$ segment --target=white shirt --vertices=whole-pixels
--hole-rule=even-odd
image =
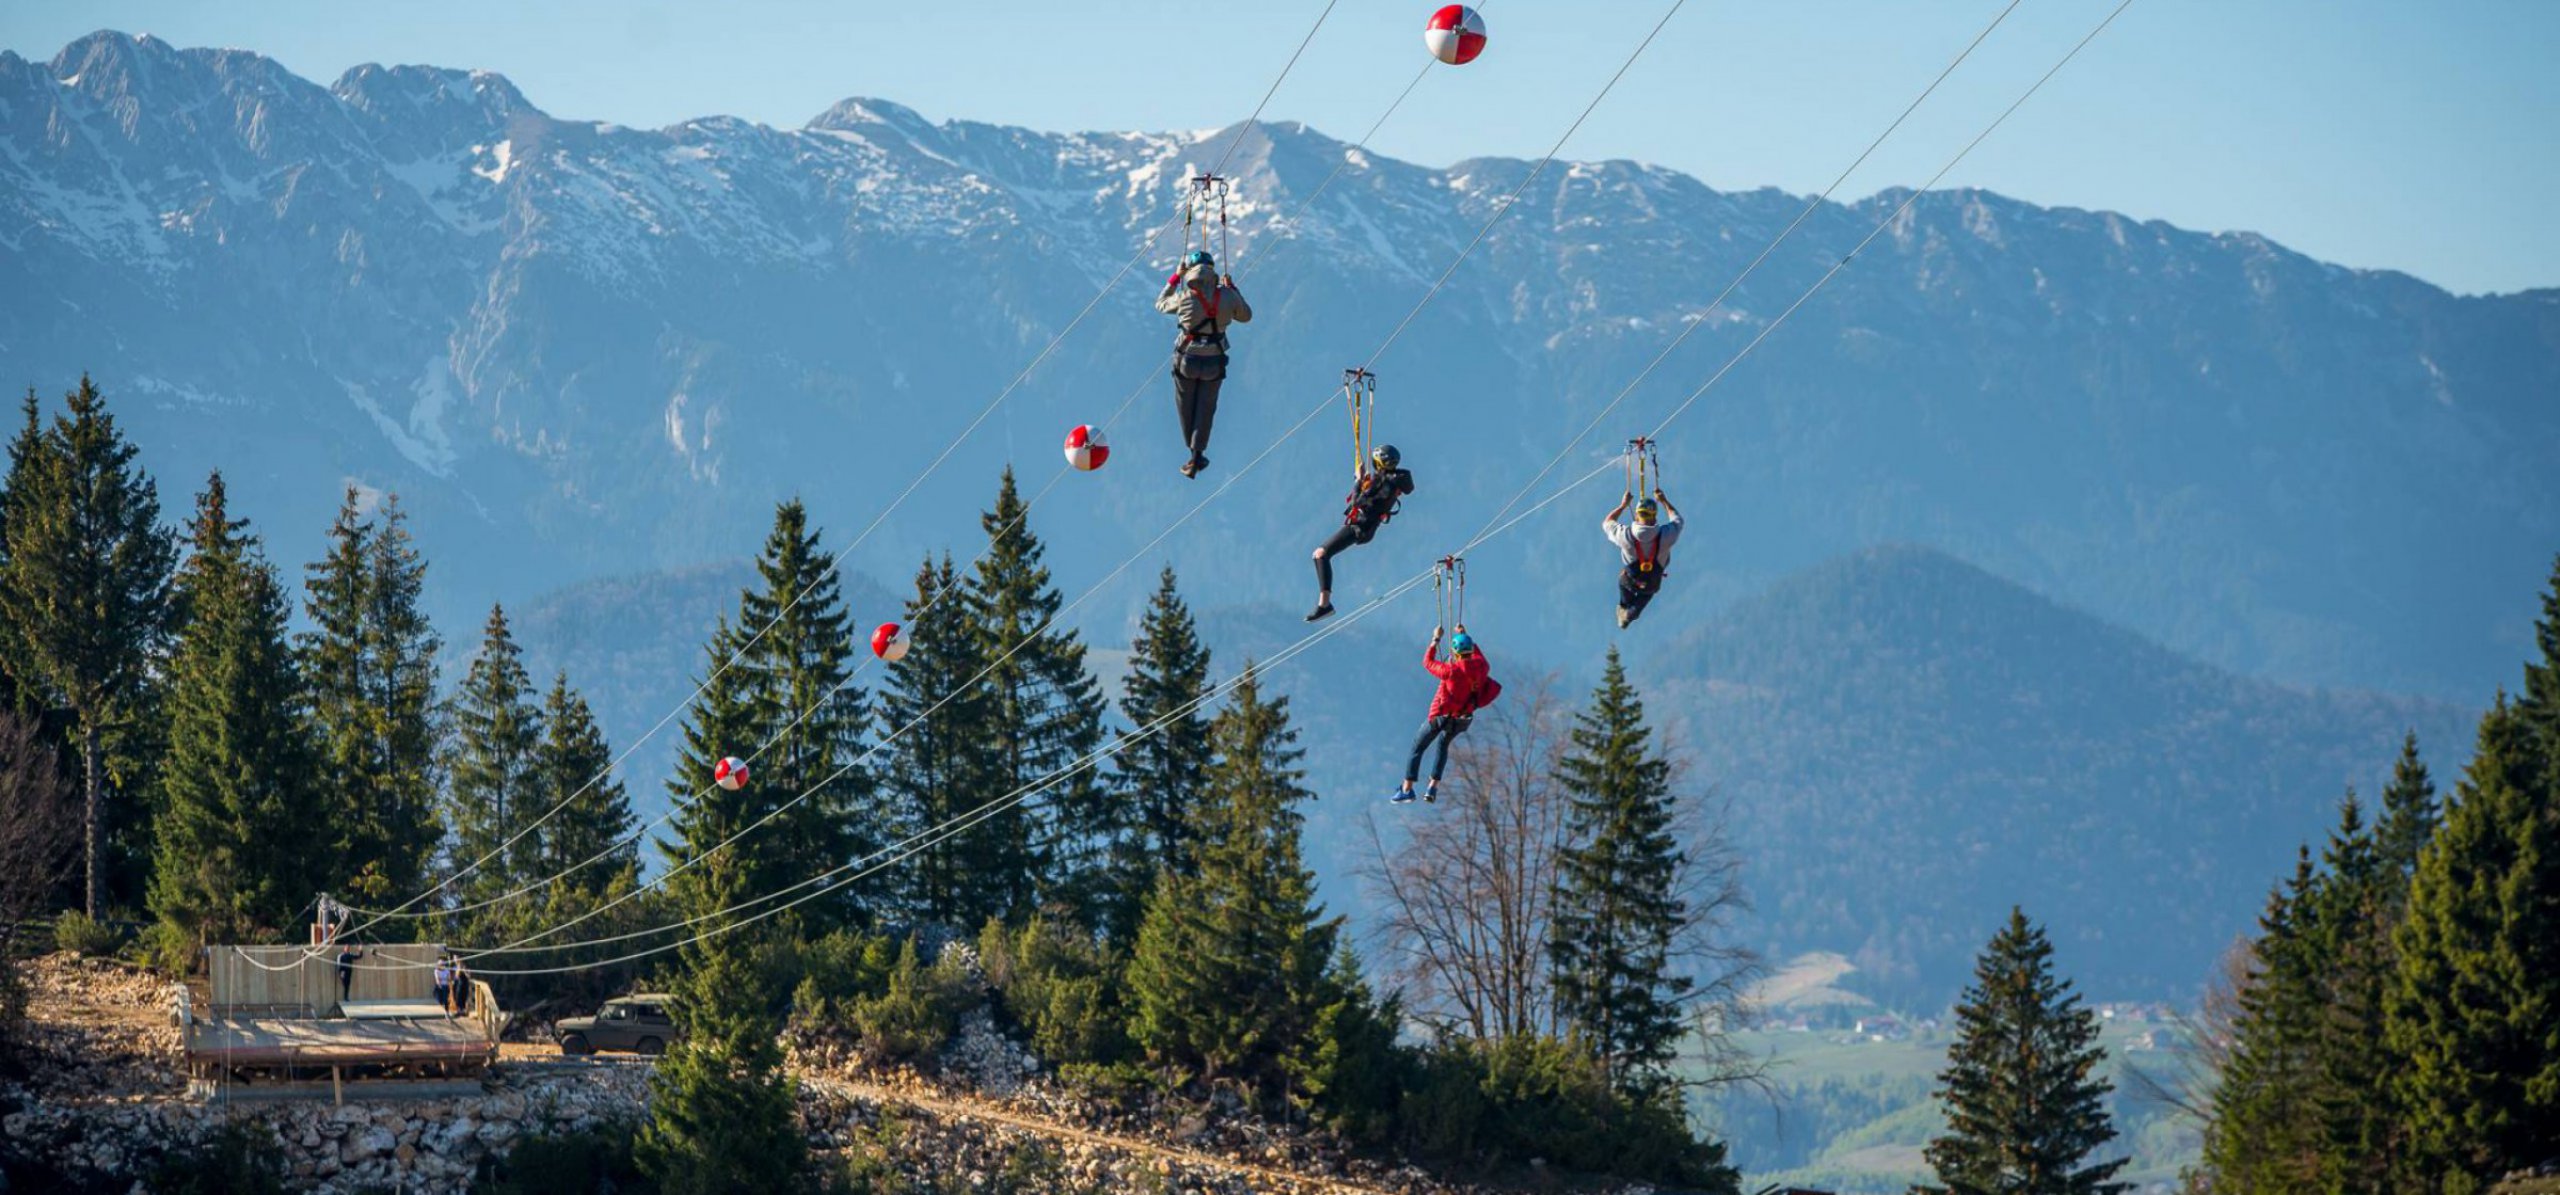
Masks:
[[[1678,515],[1674,514],[1651,527],[1621,522],[1616,518],[1603,516],[1603,533],[1621,553],[1622,563],[1630,565],[1637,563],[1640,547],[1650,553],[1657,571],[1667,569],[1671,549],[1680,537],[1683,525]]]

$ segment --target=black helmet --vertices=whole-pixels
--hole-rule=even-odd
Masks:
[[[1400,462],[1400,453],[1393,445],[1380,445],[1371,452],[1371,460],[1382,468],[1396,468]]]

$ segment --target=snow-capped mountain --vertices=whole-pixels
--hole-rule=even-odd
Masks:
[[[1059,134],[925,119],[890,102],[848,99],[795,130],[712,117],[654,131],[553,119],[495,74],[366,65],[323,88],[262,57],[100,32],[41,62],[0,56],[0,380],[56,392],[89,370],[109,392],[174,504],[216,464],[288,563],[308,556],[344,483],[400,492],[415,517],[445,616],[599,574],[681,565],[751,552],[776,498],[799,492],[846,543],[1072,318],[1170,216],[1183,178],[1234,148],[1229,229],[1258,318],[1242,329],[1208,478],[1178,479],[1160,371],[1171,331],[1148,303],[1185,230],[1173,229],[852,561],[874,577],[899,578],[925,550],[968,546],[1001,460],[1046,485],[1059,436],[1136,396],[1110,469],[1061,481],[1039,517],[1063,586],[1080,593],[1324,402],[1341,367],[1366,360],[1531,165],[1486,159],[1435,170],[1370,155],[1294,124],[1195,134]],[[1964,192],[1928,196],[1668,433],[1663,454],[1673,495],[1698,525],[1653,628],[1668,636],[1782,572],[1876,541],[1932,544],[2219,664],[2287,681],[2399,688],[2475,700],[2521,653],[2528,602],[2560,539],[2560,292],[2458,298],[2408,276],[2324,266],[2268,242]],[[1777,191],[1722,193],[1668,170],[1615,161],[1553,167],[1384,355],[1383,435],[1402,446],[1422,488],[1381,542],[1343,563],[1350,589],[1406,575],[1464,540],[1683,326],[1703,327],[1556,476],[1577,477],[1668,411],[1892,209],[1901,192],[1825,207],[1719,312],[1701,308],[1805,202]],[[1349,464],[1343,417],[1328,410],[1159,549],[1203,601],[1305,600],[1308,549],[1335,515]],[[1605,478],[1477,552],[1477,618],[1565,661],[1606,636],[1610,556],[1589,524],[1614,500]],[[1145,586],[1126,582],[1084,611],[1113,632]]]

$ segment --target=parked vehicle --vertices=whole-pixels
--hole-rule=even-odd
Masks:
[[[668,1011],[674,998],[663,994],[637,994],[610,999],[595,1017],[562,1018],[555,1027],[563,1055],[587,1055],[602,1050],[625,1050],[652,1056],[663,1053],[667,1045],[681,1036]]]

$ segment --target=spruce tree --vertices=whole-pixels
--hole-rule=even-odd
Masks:
[[[892,667],[881,698],[884,732],[897,736],[884,782],[902,835],[930,831],[1008,795],[1004,767],[988,729],[995,717],[996,696],[980,673],[985,671],[984,640],[974,627],[957,572],[948,554],[937,567],[929,558],[917,573],[916,592],[904,612],[911,650]],[[919,849],[903,864],[904,906],[920,922],[960,929],[1031,913],[1036,892],[1034,843],[1022,813],[1008,809],[957,828]]]
[[[417,890],[441,832],[435,805],[436,661],[440,643],[419,606],[425,565],[411,544],[395,499],[386,502],[378,519],[364,518],[357,491],[350,486],[330,532],[328,552],[307,570],[305,610],[314,628],[298,638],[302,668],[311,686],[316,736],[338,805],[330,821],[340,877],[354,892],[374,899]]]
[[[1147,908],[1126,982],[1133,1009],[1131,1035],[1157,1064],[1215,1079],[1236,1079],[1269,1091],[1295,1074],[1326,1073],[1319,1033],[1327,1007],[1344,999],[1348,979],[1330,985],[1326,979],[1343,921],[1325,917],[1301,854],[1298,804],[1307,799],[1285,697],[1264,701],[1250,665],[1210,730],[1216,756],[1206,779],[1205,807],[1213,811],[1194,878],[1164,872]]]
[[[765,979],[746,944],[730,933],[688,947],[672,1010],[683,1034],[654,1069],[648,1119],[641,1127],[634,1150],[641,1168],[663,1195],[710,1195],[739,1191],[782,1192],[810,1189],[808,1150],[797,1123],[795,1087],[783,1069],[780,1019],[771,1011]]]
[[[2539,1161],[2550,1152],[2552,1126],[2560,1125],[2560,931],[2560,803],[2549,784],[2526,712],[2502,696],[2481,722],[2475,754],[2411,883],[2407,911],[2394,939],[2400,964],[2386,1002],[2388,1041],[2397,1074],[2392,1089],[2410,1138],[2404,1173],[2431,1188],[2457,1193],[2479,1189],[2506,1168]]]
[[[0,574],[0,621],[12,642],[6,656],[21,684],[50,706],[68,710],[76,729],[83,781],[84,906],[91,916],[102,916],[107,890],[105,847],[113,810],[108,808],[110,734],[139,707],[174,626],[170,586],[176,546],[160,525],[156,486],[135,462],[139,451],[122,436],[95,385],[85,376],[49,429],[37,438],[23,433],[13,452],[5,524],[9,540]],[[37,416],[31,400],[27,408],[31,430]]]
[[[564,670],[545,698],[540,719],[544,734],[532,762],[540,780],[536,800],[546,809],[557,807],[561,812],[540,832],[539,874],[557,876],[560,887],[590,897],[637,877],[639,863],[633,816],[623,784],[611,775],[613,754],[584,697],[570,687]]]
[[[988,670],[991,720],[985,731],[995,754],[997,792],[1037,789],[1021,816],[1032,825],[1031,866],[1038,893],[1088,927],[1095,926],[1119,813],[1094,766],[1074,766],[1101,745],[1105,704],[1085,665],[1085,648],[1071,629],[1053,625],[1063,603],[1042,560],[1044,548],[1028,525],[1028,511],[1009,466],[1003,473],[995,506],[981,516],[990,543],[970,579],[970,606]]]
[[[2386,866],[2397,876],[2396,886],[2405,889],[2406,880],[2414,874],[2423,847],[2432,837],[2441,818],[2435,786],[2419,751],[2415,733],[2405,734],[2403,745],[2382,800],[2382,815],[2375,828],[2376,848]]]
[[[2052,967],[2052,949],[2043,931],[2016,910],[1978,958],[1974,977],[1956,1009],[1957,1033],[1938,1092],[1950,1129],[1927,1146],[1925,1154],[1941,1185],[1922,1189],[1954,1195],[2113,1195],[2132,1186],[2112,1179],[2126,1160],[2090,1163],[2089,1157],[2116,1136],[2105,1105],[2113,1085],[2094,1073],[2104,1058],[2097,1017]]]
[[[1196,818],[1212,755],[1209,733],[1211,715],[1199,705],[1209,688],[1211,655],[1199,638],[1193,617],[1179,594],[1173,569],[1167,567],[1141,621],[1122,686],[1120,708],[1132,735],[1114,753],[1122,823],[1109,858],[1110,880],[1103,900],[1105,928],[1116,941],[1130,941],[1158,870],[1196,876]]]
[[[749,822],[774,812],[773,819],[751,837],[762,866],[779,887],[820,873],[878,848],[875,778],[860,762],[868,710],[863,690],[849,683],[854,669],[852,629],[836,570],[799,500],[781,503],[757,566],[760,587],[742,592],[737,624],[751,639],[739,664],[717,682],[742,689],[751,719],[728,753],[753,757]],[[854,889],[802,905],[792,915],[816,934],[857,918]],[[689,776],[697,787],[708,784],[708,769]]]
[[[538,878],[539,836],[528,829],[550,809],[543,801],[542,776],[532,765],[543,731],[521,655],[502,607],[494,606],[484,626],[483,640],[452,702],[452,738],[446,750],[447,800],[453,870],[447,878],[467,906],[496,900]],[[504,914],[494,910],[465,917],[464,937],[478,938]]]
[[[163,779],[166,802],[149,902],[155,916],[189,938],[253,940],[275,934],[328,878],[331,858],[313,847],[332,812],[321,789],[305,716],[305,697],[286,636],[287,600],[244,521],[229,518],[224,483],[217,472],[198,500],[189,559],[178,585],[188,617],[171,665],[169,751]]]
[[[1613,1083],[1632,1094],[1658,1091],[1684,1031],[1679,1006],[1694,981],[1673,971],[1672,953],[1691,915],[1678,887],[1686,858],[1673,832],[1671,764],[1653,747],[1642,704],[1613,648],[1591,707],[1580,715],[1556,777],[1572,802],[1567,821],[1568,846],[1560,852],[1548,950],[1560,1018],[1598,1055]]]
[[[2253,962],[2237,995],[2239,1013],[2228,1057],[2211,1098],[2211,1113],[2203,1145],[2203,1164],[2216,1190],[2242,1194],[2301,1190],[2313,1181],[2318,1169],[2311,1114],[2313,1040],[2318,1025],[2319,940],[2312,928],[2320,895],[2319,878],[2306,847],[2299,849],[2292,879],[2271,893],[2252,947]]]
[[[676,768],[664,786],[674,806],[667,824],[672,834],[655,845],[670,867],[664,886],[677,909],[689,917],[708,916],[747,897],[772,892],[785,884],[748,837],[722,846],[770,808],[768,792],[751,767],[749,783],[735,791],[721,789],[712,781],[718,761],[729,755],[745,756],[759,723],[750,688],[727,682],[723,666],[738,655],[746,639],[723,616],[705,644],[703,680],[682,725]]]
[[[2541,597],[2541,613],[2535,624],[2535,641],[2538,657],[2525,663],[2524,687],[2517,703],[2519,716],[2531,730],[2546,766],[2560,762],[2560,557],[2555,557],[2552,575]]]
[[[2334,1192],[2380,1195],[2390,1189],[2399,1135],[2389,1106],[2374,1096],[2386,1086],[2392,1067],[2377,1046],[2385,1037],[2384,1004],[2396,963],[2389,947],[2398,889],[2397,874],[2382,854],[2374,832],[2365,826],[2355,794],[2349,792],[2323,855],[2323,878],[2310,916],[2320,965],[2310,1047],[2308,1102],[2316,1145],[2318,1188]]]

